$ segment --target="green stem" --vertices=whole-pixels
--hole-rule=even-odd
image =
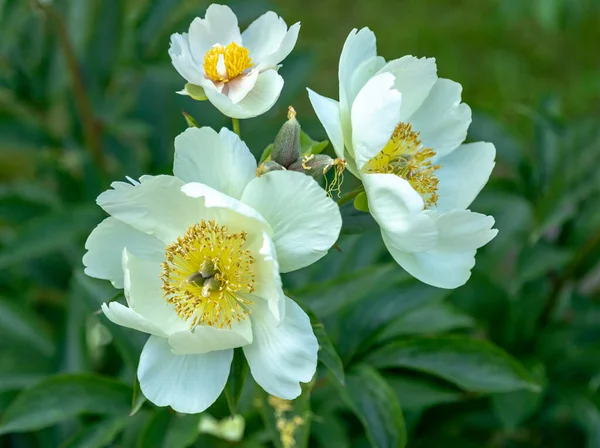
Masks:
[[[337,201],[338,206],[341,206],[352,200],[359,194],[365,190],[362,186],[358,188],[357,189],[347,193],[343,196]]]
[[[237,135],[241,137],[240,124],[238,119],[234,118],[232,118],[233,130]]]

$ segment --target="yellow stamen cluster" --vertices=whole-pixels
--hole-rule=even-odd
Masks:
[[[400,123],[395,129],[390,139],[384,148],[362,168],[365,173],[379,173],[394,174],[407,180],[414,189],[423,197],[426,208],[436,206],[438,199],[438,179],[434,173],[441,165],[432,165],[431,159],[436,153],[430,148],[424,148],[419,137],[419,133],[413,131],[410,123]]]
[[[183,319],[190,322],[191,328],[204,324],[220,328],[229,327],[235,321],[239,322],[247,318],[249,313],[248,306],[253,303],[245,295],[254,291],[254,280],[253,265],[255,261],[249,250],[243,249],[247,237],[246,233],[229,234],[227,226],[219,226],[213,221],[201,220],[199,224],[191,225],[183,236],[167,246],[162,276],[164,296],[167,302],[174,304],[177,314]]]
[[[249,55],[248,49],[233,42],[226,46],[216,45],[207,52],[204,57],[204,70],[208,78],[216,82],[227,82],[235,78],[247,69],[252,67],[252,61]],[[226,76],[222,70],[218,70],[219,59],[222,55],[226,74]]]
[[[298,415],[288,417],[287,419],[285,414],[293,412],[292,402],[273,396],[268,396],[268,402],[274,409],[274,413],[276,421],[276,427],[280,434],[280,441],[283,448],[294,448],[296,445],[295,434],[297,429],[305,423],[305,419]]]

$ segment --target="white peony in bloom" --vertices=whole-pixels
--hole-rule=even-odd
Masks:
[[[237,135],[226,129],[217,132],[209,128],[189,128],[175,139],[174,176],[142,176],[139,182],[116,182],[96,200],[109,215],[89,236],[83,260],[88,276],[110,280],[116,288],[124,288],[128,307],[116,302],[102,304],[103,313],[114,323],[150,334],[140,358],[138,377],[143,394],[158,406],[170,406],[178,412],[196,413],[207,409],[219,396],[227,381],[234,348],[242,347],[253,377],[269,394],[291,400],[301,393],[299,382],[309,382],[315,373],[318,345],[307,315],[295,302],[284,296],[279,272],[293,271],[311,264],[324,256],[337,239],[341,226],[341,217],[337,206],[311,177],[295,172],[281,171],[255,177],[256,161]]]
[[[251,24],[244,32],[240,33],[236,16],[228,6],[214,4],[209,6],[204,19],[196,18],[191,24],[188,33],[172,34],[169,52],[173,65],[187,82],[203,88],[205,95],[214,106],[225,115],[234,118],[242,119],[254,117],[263,114],[271,108],[279,97],[284,81],[278,73],[279,63],[285,59],[295,46],[300,28],[300,22],[288,28],[284,20],[272,12],[265,13]]]
[[[453,81],[437,77],[435,60],[408,56],[388,62],[376,54],[376,36],[366,27],[359,31],[353,30],[344,44],[339,63],[339,102],[319,95],[309,89],[310,100],[332,143],[338,156],[347,159],[347,168],[363,182],[370,212],[380,227],[384,243],[395,260],[409,273],[423,282],[442,288],[456,288],[466,282],[475,263],[475,251],[496,236],[494,218],[466,210],[488,180],[495,163],[495,146],[484,142],[463,144],[471,118],[470,108],[461,101],[461,85]]]

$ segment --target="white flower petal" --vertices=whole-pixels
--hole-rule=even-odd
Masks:
[[[338,238],[341,227],[341,216],[338,207],[314,179],[303,174],[289,171],[274,171],[253,179],[246,188],[241,200],[260,212],[274,230],[273,241],[277,250],[277,258],[281,272],[289,272],[309,265],[323,257]]]
[[[209,100],[220,112],[229,117],[243,119],[255,117],[268,111],[276,102],[282,90],[284,81],[282,77],[274,70],[268,70],[260,74],[253,89],[247,94],[243,100],[236,104],[228,97],[214,89],[207,89],[206,94]]]
[[[351,105],[360,91],[371,78],[376,75],[379,70],[385,65],[385,59],[379,55],[363,61],[354,71],[350,79],[350,81],[346,86],[346,92],[348,104]]]
[[[182,355],[197,354],[201,354],[244,346],[252,342],[253,338],[251,325],[249,317],[239,323],[234,322],[231,329],[225,328],[220,328],[204,325],[195,327],[193,331],[183,331],[174,333],[169,336],[169,343],[174,354]]]
[[[404,56],[404,57],[388,62],[378,73],[390,73],[396,78],[393,87],[402,94],[402,108],[400,116],[400,121],[407,122],[416,110],[422,105],[437,79],[435,59],[431,58],[418,58],[411,56]]]
[[[121,182],[115,182],[111,185],[112,189],[104,192],[97,198],[97,202],[105,211],[121,221],[142,232],[151,235],[168,244],[184,233],[190,225],[198,221],[199,207],[196,201],[181,193],[182,181],[172,176],[160,175],[162,176],[143,176],[140,180],[140,185],[136,186]]]
[[[178,316],[173,305],[168,303],[163,296],[161,275],[162,271],[161,264],[137,257],[124,249],[123,254],[123,269],[125,273],[125,295],[130,308],[167,334],[188,329],[191,326]]]
[[[439,180],[438,189],[439,198],[436,209],[442,211],[467,208],[473,201],[487,182],[495,164],[496,149],[492,143],[478,142],[476,143],[464,144],[439,161],[441,168],[435,172]]]
[[[190,83],[197,85],[203,85],[205,81],[203,68],[199,66],[192,54],[189,45],[189,37],[187,33],[180,34],[176,33],[171,35],[170,46],[168,52],[174,67],[184,79]]]
[[[212,405],[222,392],[227,380],[233,355],[233,350],[226,350],[197,355],[176,355],[172,353],[167,340],[156,336],[150,336],[142,352],[138,369],[138,376],[141,390],[148,400],[158,406],[170,406],[177,412],[194,414],[202,412]]]
[[[341,108],[344,110],[349,110],[351,105],[348,98],[348,90],[351,86],[353,76],[357,67],[361,66],[362,63],[376,56],[376,39],[374,34],[370,29],[365,27],[358,31],[354,29],[350,32],[344,44],[340,57],[338,72],[339,84],[339,95]]]
[[[459,252],[474,250],[479,248],[491,241],[498,233],[497,229],[492,229],[495,221],[493,217],[473,212],[469,210],[454,210],[447,213],[440,213],[432,212],[438,229],[439,234],[436,249],[440,251]]]
[[[403,101],[402,95],[393,88],[394,82],[394,76],[388,73],[382,73],[370,79],[358,94],[352,106],[351,112],[352,130],[352,143],[357,166],[360,170],[363,165],[380,152],[389,140],[394,130],[400,121],[400,112]]]
[[[413,130],[419,132],[423,147],[432,148],[436,153],[436,161],[456,148],[465,140],[468,128],[471,122],[471,110],[467,104],[461,102],[462,85],[447,79],[440,78],[434,85],[426,100],[410,119]]]
[[[270,394],[285,399],[293,399],[300,395],[301,391],[299,382],[309,382],[315,373],[317,361],[318,344],[309,319],[305,312],[291,299],[286,298],[286,310],[284,319],[278,326],[271,313],[267,310],[265,305],[255,307],[251,316],[254,336],[253,343],[243,347],[253,378],[262,388]]]
[[[428,215],[423,212],[423,201],[421,197],[410,185],[407,181],[393,174],[364,174],[363,181],[368,200],[370,212],[380,226],[387,247],[392,255],[398,251],[424,251],[434,247],[437,237],[437,230],[434,220]]]
[[[192,22],[189,29],[189,38],[191,51],[199,58],[204,58],[205,53],[212,47],[217,44],[225,46],[232,42],[234,42],[240,45],[242,41],[237,18],[233,12],[228,6],[215,4],[211,4],[206,11],[205,18],[195,18]]]
[[[300,29],[300,22],[297,22],[290,27],[280,44],[279,48],[274,53],[261,57],[259,67],[262,70],[269,68],[275,67],[289,55],[293,49],[297,41]]]
[[[279,274],[280,270],[275,246],[269,235],[263,232],[263,243],[258,251],[258,255],[255,259],[255,289],[252,299],[254,302],[256,296],[266,300],[269,308],[278,323],[283,319],[285,307],[285,298],[282,286],[282,281]]]
[[[316,114],[324,128],[333,147],[338,157],[344,158],[344,140],[342,128],[342,124],[340,120],[340,107],[338,102],[332,99],[320,95],[308,88],[307,89],[310,101]]]
[[[199,182],[209,186],[216,190],[234,198],[240,198],[245,187],[250,180],[255,177],[256,167],[256,161],[246,145],[236,134],[223,127],[219,133],[208,127],[189,128],[175,138],[175,155],[173,172],[175,176],[187,183],[192,182]]]
[[[164,255],[164,244],[154,237],[139,231],[113,217],[109,217],[104,220],[92,231],[85,244],[87,251],[83,258],[83,263],[85,267],[85,273],[91,277],[110,280],[115,288],[122,289],[124,275],[121,262],[123,250],[127,245],[128,250],[139,257],[155,260],[160,264]]]
[[[251,234],[257,233],[260,237],[260,244],[262,244],[262,232],[272,233],[272,229],[264,218],[258,211],[244,203],[234,198],[224,194],[204,184],[192,182],[184,185],[180,190],[186,195],[191,198],[201,198],[200,204],[205,210],[206,218],[215,220],[221,225],[228,225],[230,232],[235,232],[244,231]]]
[[[107,318],[115,324],[129,328],[146,333],[162,337],[166,337],[166,333],[142,316],[137,313],[132,309],[117,302],[112,302],[107,304],[103,303],[101,306],[103,312]]]
[[[260,63],[265,56],[275,53],[279,48],[287,32],[287,26],[284,20],[272,11],[265,13],[251,23],[248,27],[242,34],[242,40],[243,46],[249,50],[249,55],[254,63]]]
[[[230,100],[235,104],[236,104],[243,100],[246,96],[254,87],[258,78],[259,74],[259,70],[254,69],[245,75],[241,75],[231,80],[226,84],[227,90],[227,95]]]
[[[435,250],[431,250],[426,252],[413,252],[413,253],[398,251],[391,253],[396,262],[410,274],[419,280],[430,285],[441,288],[452,289],[459,287],[466,283],[470,277],[471,271],[475,264],[475,251],[455,252],[444,252]],[[385,235],[384,242],[387,246]]]

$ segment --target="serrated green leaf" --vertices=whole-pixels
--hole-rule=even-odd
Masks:
[[[248,370],[248,366],[245,357],[241,348],[236,348],[234,351],[234,355],[228,379],[225,388],[225,393],[231,416],[234,416],[237,412],[238,405],[245,382],[246,377]]]
[[[403,448],[406,444],[406,432],[402,410],[392,389],[375,369],[366,365],[360,365],[347,372],[346,387],[341,389],[346,400],[365,428],[369,441],[374,448]]]
[[[85,375],[58,375],[38,383],[30,389],[21,392],[4,413],[0,422],[0,434],[37,430],[69,419],[81,414],[105,414],[126,416],[130,410],[131,389],[118,381],[102,376],[87,374]]]
[[[381,368],[407,368],[422,371],[449,381],[466,390],[480,392],[506,392],[525,389],[534,391],[539,390],[539,386],[525,368],[513,358],[498,347],[489,342],[464,336],[445,335],[434,337],[419,337],[393,342],[374,352],[368,359],[375,366]]]

